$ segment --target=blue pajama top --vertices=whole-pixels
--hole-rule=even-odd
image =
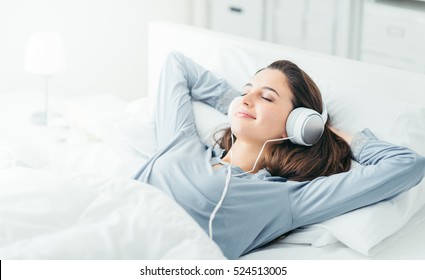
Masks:
[[[213,222],[213,239],[219,246],[227,258],[234,259],[253,250],[298,227],[323,221],[361,207],[394,197],[419,183],[425,172],[425,158],[404,147],[394,145],[377,139],[368,129],[354,135],[351,145],[353,157],[361,166],[340,174],[320,177],[310,181],[291,181],[281,177],[273,176],[264,168],[255,174],[246,174],[236,177],[231,177],[229,187],[222,205]],[[221,161],[214,150],[202,143],[198,135],[193,115],[191,100],[202,101],[225,113],[232,99],[240,93],[230,87],[226,81],[218,78],[180,53],[173,52],[168,56],[162,69],[156,101],[156,133],[159,148],[154,156],[148,160],[135,177],[160,189],[178,202],[198,223],[207,233],[210,215],[221,197],[225,184],[227,169],[227,163]],[[244,173],[242,169],[236,166],[231,166],[232,174]],[[225,164],[220,169],[211,167],[218,162]]]

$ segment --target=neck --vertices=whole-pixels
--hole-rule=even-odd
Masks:
[[[267,144],[271,142],[278,142],[289,139],[294,137],[286,137],[282,138],[271,139],[267,140],[262,144],[257,153],[255,153],[259,146],[257,145],[249,144],[240,140],[235,143],[233,143],[231,148],[223,159],[225,161],[229,163],[237,165],[243,169],[247,173],[249,172],[254,173],[258,172],[264,165],[264,155],[268,149]],[[234,153],[236,153],[239,157],[235,158]]]
[[[223,159],[223,161],[227,162],[240,167],[244,171],[250,171],[253,167],[261,148],[261,146],[259,147],[254,145],[250,145],[241,141],[236,141]],[[262,165],[262,156],[261,156],[255,168],[252,172],[254,173],[261,169]]]
[[[263,145],[264,144],[252,144],[248,143],[238,140],[233,145],[229,151],[223,159],[223,161],[230,163],[239,167],[246,172],[250,171],[251,173],[255,173],[264,167],[264,155],[266,152],[267,147],[265,147],[260,156],[254,170],[252,170]]]

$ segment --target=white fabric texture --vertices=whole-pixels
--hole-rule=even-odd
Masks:
[[[224,259],[220,249],[208,237],[193,219],[176,203],[154,187],[133,180],[80,174],[72,175],[44,170],[19,167],[13,167],[0,170],[0,215],[2,219],[0,235],[0,258],[5,259]]]

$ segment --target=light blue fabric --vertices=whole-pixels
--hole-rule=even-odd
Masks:
[[[226,197],[213,222],[214,240],[228,258],[234,259],[257,248],[298,227],[323,221],[355,209],[393,197],[417,184],[424,177],[425,167],[425,158],[418,155],[409,149],[378,140],[368,129],[355,135],[351,145],[353,156],[362,166],[348,172],[304,182],[288,181],[280,177],[272,177],[268,171],[264,169],[255,174],[247,174],[237,177],[232,177]],[[229,102],[239,93],[226,83],[181,54],[173,53],[168,56],[162,71],[157,98],[156,116],[156,128],[159,150],[141,169],[135,178],[159,188],[177,201],[199,224],[208,234],[208,223],[210,215],[220,198],[224,188],[227,169],[226,162],[220,169],[213,169],[212,165],[220,161],[215,151],[201,143],[196,130],[191,104],[191,100],[200,100],[226,113]],[[232,174],[243,173],[239,167],[232,166]]]

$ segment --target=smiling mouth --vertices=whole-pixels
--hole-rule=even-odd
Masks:
[[[241,112],[243,111],[237,113],[238,118],[239,117],[244,118],[256,119],[255,117],[245,112]]]

